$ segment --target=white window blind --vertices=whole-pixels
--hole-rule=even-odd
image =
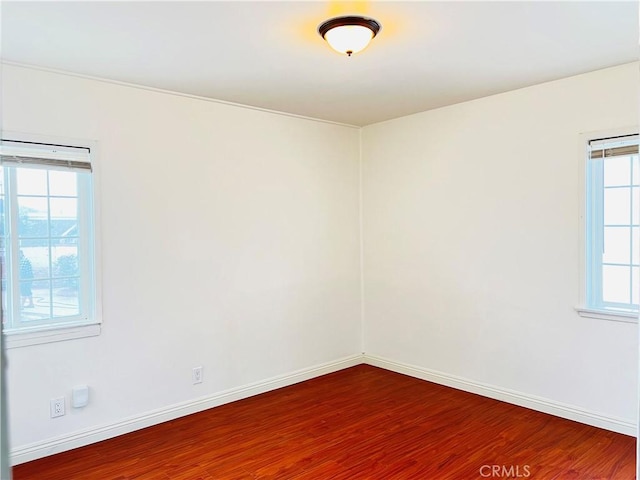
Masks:
[[[20,142],[5,140],[3,139],[0,145],[0,162],[1,166],[27,167],[31,166],[40,167],[46,166],[48,168],[57,169],[86,170],[91,171],[90,149],[83,147],[75,147],[27,142]]]

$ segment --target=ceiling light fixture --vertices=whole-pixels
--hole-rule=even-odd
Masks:
[[[331,19],[321,24],[318,28],[318,32],[329,44],[335,50],[349,56],[364,49],[380,30],[381,26],[376,20],[358,16],[344,16]]]

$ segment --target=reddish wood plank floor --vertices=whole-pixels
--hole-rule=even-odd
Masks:
[[[368,366],[362,365],[88,446],[17,466],[13,470],[14,479],[45,480],[232,480],[239,479],[346,480],[373,479],[468,480],[488,478],[511,478],[596,480],[629,480],[635,478],[635,438],[625,436]]]

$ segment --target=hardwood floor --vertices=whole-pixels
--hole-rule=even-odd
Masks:
[[[17,466],[13,470],[14,479],[45,480],[233,480],[237,479],[374,480],[459,480],[511,478],[596,480],[629,480],[635,478],[635,438],[622,435],[364,365],[355,367],[81,448]]]

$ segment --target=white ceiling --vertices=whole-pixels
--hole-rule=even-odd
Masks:
[[[169,90],[354,125],[365,125],[454,103],[638,60],[638,2],[569,2],[435,2],[367,1],[354,2],[318,1],[278,2],[263,1],[156,2],[46,2],[2,1],[2,56],[5,61],[40,66]],[[382,23],[382,30],[366,50],[350,58],[333,52],[317,33],[317,26],[329,17],[351,13],[368,15]]]

